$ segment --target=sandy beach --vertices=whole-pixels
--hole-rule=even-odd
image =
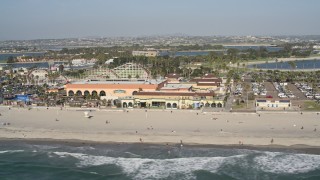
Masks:
[[[173,111],[163,110],[140,110],[135,109],[126,111],[118,109],[110,110],[92,110],[89,114],[91,118],[84,117],[84,112],[89,110],[82,109],[36,108],[29,110],[25,108],[16,108],[0,107],[0,138],[5,139],[9,138],[16,139],[42,139],[65,140],[77,140],[101,142],[152,143],[173,143],[196,144],[229,145],[238,145],[243,143],[245,145],[280,145],[284,146],[299,145],[304,145],[316,147],[320,147],[320,116],[315,112],[305,112],[301,114],[298,112],[264,112],[259,115],[255,113],[204,112],[192,110],[177,110]]]

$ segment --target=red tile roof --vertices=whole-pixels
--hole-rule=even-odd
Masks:
[[[168,74],[164,77],[167,78],[172,78],[176,79],[180,78],[180,75],[179,74],[171,73],[169,74]]]
[[[201,78],[215,78],[217,77],[212,74],[206,74]]]
[[[203,82],[217,82],[221,83],[223,81],[219,78],[211,79],[204,79],[196,78],[189,81],[192,82],[198,82],[196,83]]]

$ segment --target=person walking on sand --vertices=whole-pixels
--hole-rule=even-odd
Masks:
[[[274,141],[274,140],[272,137],[271,142],[272,145]]]

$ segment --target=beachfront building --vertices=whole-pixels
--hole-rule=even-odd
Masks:
[[[134,98],[132,102],[134,106],[141,108],[152,108],[175,109],[194,109],[203,107],[222,108],[225,106],[223,100],[219,100],[214,98],[214,92],[178,92],[150,91],[141,91],[139,92],[135,92],[133,95]],[[125,98],[124,98],[124,100],[129,100]]]
[[[156,80],[150,80],[134,81],[124,80],[122,81],[87,81],[75,82],[68,84],[65,85],[65,89],[66,91],[68,96],[89,96],[87,95],[96,96],[100,96],[101,99],[112,100],[122,97],[132,96],[133,92],[142,91],[154,91],[164,86],[165,82],[166,81]]]
[[[121,106],[125,108],[131,108],[135,107],[140,108],[150,108],[173,109],[195,109],[204,107],[209,108],[223,108],[225,105],[223,96],[216,96],[216,94],[213,90],[219,89],[221,81],[221,79],[212,76],[208,74],[191,82],[181,83],[177,80],[181,77],[175,74],[170,74],[166,76],[166,80],[162,87],[157,89],[156,91],[138,91],[133,93],[133,96],[127,96],[120,98]]]
[[[286,110],[291,109],[292,106],[291,101],[290,99],[269,99],[265,98],[267,99],[256,99],[255,105],[257,110]]]
[[[140,108],[151,108],[172,109],[195,109],[203,107],[212,108],[224,108],[224,101],[220,98],[215,97],[215,93],[211,91],[193,92],[191,84],[183,84],[179,83],[175,84],[166,82],[163,87],[159,88],[155,91],[138,91],[133,93],[133,96],[121,97],[120,99],[122,107],[127,108],[131,108],[135,107]]]

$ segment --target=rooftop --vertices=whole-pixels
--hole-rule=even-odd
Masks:
[[[132,95],[142,95],[159,96],[214,96],[214,92],[170,92],[154,91],[142,91],[140,92],[136,92]]]
[[[255,102],[273,102],[278,101],[284,103],[290,103],[291,100],[289,99],[284,99],[280,98],[282,99],[278,98],[260,98],[255,100],[257,101]]]
[[[173,78],[177,79],[181,77],[179,74],[171,73],[169,74],[168,74],[164,77],[169,78]]]
[[[154,79],[150,80],[134,81],[126,80],[128,81],[124,80],[120,80],[108,81],[80,81],[69,83],[72,84],[96,84],[94,85],[99,84],[123,84],[128,85],[128,84],[132,85],[141,84],[141,85],[146,84],[152,84],[156,85],[161,83],[165,81],[163,80],[159,80]]]
[[[160,89],[188,89],[192,87],[192,85],[184,84],[168,84],[162,88]]]

